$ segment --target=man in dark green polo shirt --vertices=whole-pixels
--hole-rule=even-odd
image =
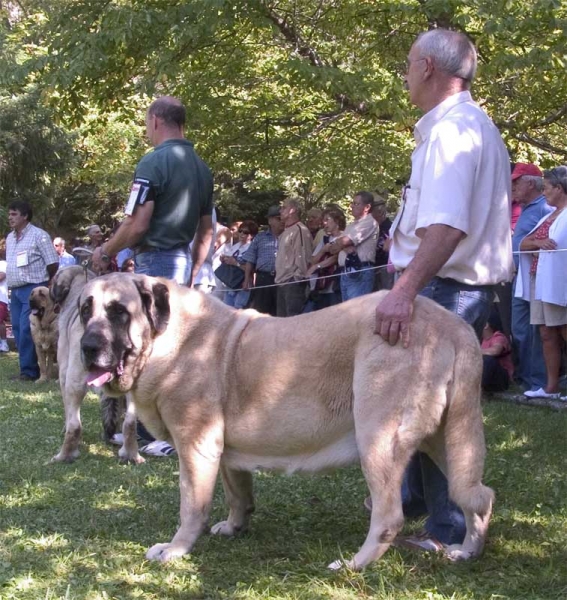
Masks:
[[[94,252],[92,262],[94,269],[100,269],[101,263],[128,247],[135,249],[135,273],[170,278],[181,284],[186,283],[186,273],[189,260],[188,245],[194,238],[189,285],[204,261],[212,239],[213,179],[210,169],[196,153],[191,142],[184,138],[185,108],[177,98],[165,96],[155,100],[148,109],[146,116],[146,134],[155,149],[142,158],[137,167],[125,211],[126,216],[113,238],[106,242]]]

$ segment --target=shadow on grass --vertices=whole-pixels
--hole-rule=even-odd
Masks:
[[[483,559],[465,564],[452,564],[440,557],[391,549],[382,560],[362,573],[328,573],[325,565],[343,555],[350,558],[364,540],[369,520],[361,504],[367,490],[358,468],[312,478],[259,474],[255,479],[257,507],[250,532],[232,540],[203,535],[190,557],[164,566],[143,560],[147,546],[171,539],[179,519],[178,469],[176,460],[154,458],[139,466],[119,465],[114,450],[101,443],[98,402],[92,398],[84,403],[85,432],[79,460],[72,465],[46,464],[62,442],[63,408],[55,386],[51,383],[42,391],[30,385],[4,390],[1,402],[0,434],[4,442],[0,451],[5,468],[2,474],[0,506],[0,597],[28,598],[89,597],[129,598],[346,598],[376,597],[383,598],[545,598],[551,600],[565,596],[564,574],[567,521],[564,499],[567,495],[564,455],[559,449],[566,427],[558,415],[521,407],[487,405],[487,483],[496,489],[497,499],[490,539]],[[211,524],[226,517],[221,490],[217,487]]]

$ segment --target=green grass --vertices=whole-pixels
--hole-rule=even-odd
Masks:
[[[62,441],[63,409],[57,386],[9,382],[8,377],[18,371],[14,354],[0,358],[0,599],[147,599],[233,598],[241,600],[274,599],[325,599],[350,600],[355,598],[412,599],[553,599],[567,598],[567,413],[488,402],[485,407],[488,454],[485,482],[496,490],[497,502],[486,552],[480,560],[453,565],[440,557],[390,549],[383,559],[361,573],[327,571],[326,565],[341,555],[352,556],[364,539],[369,519],[362,506],[366,488],[358,468],[312,478],[266,474],[256,476],[257,509],[249,534],[230,540],[204,535],[197,544],[192,555],[164,566],[144,560],[145,549],[157,541],[169,541],[178,524],[178,467],[176,459],[151,458],[141,466],[119,465],[115,449],[102,443],[98,403],[92,395],[83,406],[84,439],[79,460],[71,465],[49,464]],[[220,486],[215,497],[212,523],[226,516]]]

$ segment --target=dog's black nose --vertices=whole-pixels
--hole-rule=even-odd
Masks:
[[[81,350],[86,364],[89,365],[96,363],[104,347],[104,339],[100,334],[87,332],[83,336],[81,342]]]

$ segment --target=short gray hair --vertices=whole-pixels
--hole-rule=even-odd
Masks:
[[[533,184],[533,186],[537,192],[541,192],[543,189],[543,178],[538,176],[530,175],[523,175],[521,178]]]
[[[302,207],[301,200],[298,198],[291,197],[293,198],[288,198],[284,200],[283,205],[294,208],[297,216],[299,218],[301,218],[302,212]]]
[[[544,170],[543,175],[544,180],[547,180],[551,185],[556,186],[560,186],[565,194],[567,194],[567,166],[562,165],[548,170]]]
[[[422,56],[431,58],[438,69],[454,77],[459,78],[470,83],[475,77],[477,66],[477,53],[474,45],[465,34],[445,29],[433,29],[419,35],[416,42]]]

